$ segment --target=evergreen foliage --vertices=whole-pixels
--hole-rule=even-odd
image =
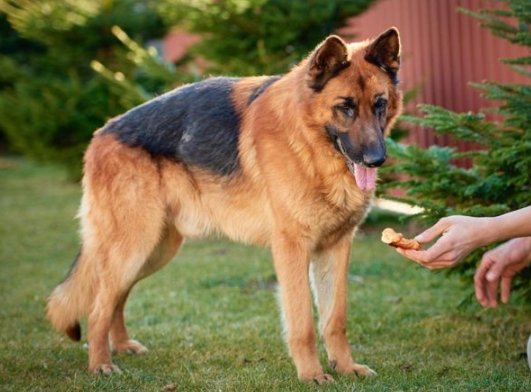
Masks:
[[[282,0],[164,0],[161,6],[161,15],[166,19],[167,23],[184,26],[188,31],[200,34],[202,39],[193,49],[194,53],[204,57],[209,65],[207,72],[215,74],[227,74],[240,76],[284,73],[293,65],[297,63],[313,49],[318,43],[344,25],[346,19],[359,14],[375,0],[292,0],[288,1]]]
[[[473,143],[477,148],[463,154],[454,148],[433,146],[426,149],[413,145],[405,145],[389,140],[389,153],[397,162],[384,168],[388,175],[394,175],[395,180],[383,185],[382,193],[394,188],[402,189],[406,196],[400,197],[385,196],[425,208],[420,217],[428,224],[433,224],[441,217],[458,214],[474,216],[493,216],[531,205],[531,88],[528,84],[510,85],[490,81],[480,84],[474,84],[486,98],[503,102],[490,116],[479,113],[457,113],[438,107],[423,104],[420,109],[426,114],[422,118],[405,116],[404,120],[428,129],[434,129],[437,134],[451,135],[454,139]],[[531,47],[531,3],[527,0],[502,0],[507,5],[506,9],[486,9],[476,13],[466,12],[480,19],[483,26],[490,29],[495,34],[516,44]],[[483,248],[472,253],[455,268],[450,270],[459,272],[467,280],[471,279],[481,256],[487,249]],[[531,57],[501,60],[519,73],[531,77],[528,66],[531,62]],[[522,289],[527,299],[531,300],[530,270],[526,269],[517,279],[516,286]],[[458,164],[464,157],[472,164],[470,168],[464,168]],[[488,119],[498,117],[498,121]]]
[[[91,61],[96,59],[109,64],[134,80],[136,67],[126,58],[127,51],[111,32],[111,27],[117,24],[142,43],[148,38],[162,35],[166,30],[161,20],[149,2],[132,0],[98,1],[74,0],[64,1],[0,0],[0,25],[9,40],[1,40],[0,69],[0,131],[7,140],[11,149],[35,158],[64,164],[74,178],[79,176],[82,153],[91,135],[104,121],[128,108],[106,80],[91,69]]]

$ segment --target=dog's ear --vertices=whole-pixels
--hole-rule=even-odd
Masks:
[[[376,65],[388,73],[392,80],[397,84],[397,73],[400,66],[400,42],[399,33],[396,28],[392,27],[379,36],[367,47],[365,55],[365,60]]]
[[[324,42],[319,45],[311,56],[309,62],[308,70],[306,79],[309,87],[317,91],[321,91],[329,80],[338,74],[342,70],[349,66],[351,62],[347,61],[348,51],[345,43],[339,36],[331,35]]]

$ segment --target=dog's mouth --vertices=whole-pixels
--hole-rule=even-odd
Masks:
[[[377,168],[372,168],[359,164],[355,163],[348,155],[339,137],[336,137],[335,141],[338,147],[346,162],[348,168],[353,175],[355,179],[357,185],[362,191],[366,191],[373,190],[376,186],[377,172]]]

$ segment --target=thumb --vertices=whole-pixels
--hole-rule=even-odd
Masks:
[[[502,274],[505,268],[505,266],[503,262],[499,261],[498,262],[494,261],[494,262],[489,270],[485,276],[485,277],[488,282],[494,282],[500,279],[500,277]]]
[[[494,282],[498,280],[500,278],[502,270],[498,268],[493,267],[485,276],[487,281],[490,282]]]
[[[414,239],[420,243],[425,243],[429,242],[433,240],[439,236],[447,229],[449,225],[446,219],[442,218],[444,219],[439,220],[435,225],[427,229],[423,232],[416,236]]]

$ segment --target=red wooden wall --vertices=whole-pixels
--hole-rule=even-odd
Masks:
[[[400,31],[402,47],[402,62],[400,78],[404,91],[420,85],[420,93],[410,107],[414,107],[418,103],[426,103],[438,105],[454,111],[462,112],[475,111],[498,104],[480,97],[480,91],[467,86],[469,82],[480,82],[486,80],[493,80],[506,83],[529,83],[529,79],[518,74],[499,62],[499,58],[510,58],[530,55],[530,49],[513,45],[502,39],[493,35],[490,30],[480,27],[477,19],[458,11],[459,6],[474,11],[486,8],[499,7],[499,3],[486,0],[380,0],[374,4],[364,13],[358,17],[350,19],[348,27],[338,33],[356,33],[356,40],[374,37],[391,26],[396,26]],[[432,132],[415,129],[409,137],[409,141],[425,146],[433,144],[448,145],[457,145],[445,137],[435,137]],[[461,149],[467,149],[466,145],[457,143]]]

